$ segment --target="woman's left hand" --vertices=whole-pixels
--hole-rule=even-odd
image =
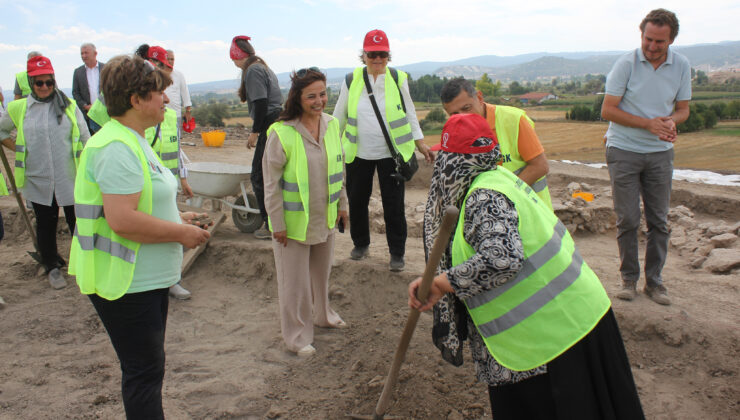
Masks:
[[[339,210],[337,213],[337,218],[336,223],[338,226],[338,224],[341,219],[345,230],[349,228],[349,218],[348,211],[344,210],[346,211]]]
[[[423,140],[415,140],[416,147],[419,152],[423,155],[427,163],[432,163],[434,160],[434,153],[430,149],[424,142]]]

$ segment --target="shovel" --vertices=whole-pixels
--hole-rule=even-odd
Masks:
[[[384,385],[382,392],[372,416],[348,414],[347,418],[362,420],[378,420],[400,418],[398,417],[384,417],[385,412],[390,402],[391,393],[398,380],[399,371],[420,315],[418,310],[411,308],[389,372]],[[449,242],[450,237],[456,225],[459,213],[457,208],[449,206],[445,211],[438,235],[434,243],[426,265],[421,284],[417,292],[417,298],[422,302],[426,301],[441,258]]]
[[[42,260],[39,251],[37,239],[25,206],[20,193],[17,189],[13,172],[3,151],[0,145],[0,159],[1,159],[12,190],[16,198],[19,209],[34,246],[35,252],[28,251],[28,253],[33,259],[42,264]]]

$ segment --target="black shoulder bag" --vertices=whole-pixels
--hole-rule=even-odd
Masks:
[[[383,134],[392,157],[395,163],[396,168],[396,172],[390,176],[400,181],[410,181],[419,168],[417,159],[414,151],[408,161],[404,161],[403,157],[395,148],[391,140],[385,124],[381,115],[370,84],[368,75],[367,68],[363,68],[363,72],[364,82],[372,105],[377,118],[380,124]],[[399,90],[399,94],[403,104],[403,98],[397,80],[393,77],[396,81],[396,85]],[[404,110],[405,112],[405,103],[404,105]]]

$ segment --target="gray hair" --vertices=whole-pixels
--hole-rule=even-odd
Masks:
[[[442,88],[440,94],[443,105],[444,104],[448,103],[455,99],[464,90],[470,97],[474,97],[476,94],[476,90],[472,82],[466,79],[460,77],[449,80]]]
[[[174,51],[170,49],[168,49],[164,50],[168,53],[168,57],[169,55],[174,53]]]
[[[83,43],[80,48],[82,49],[87,48],[87,47],[92,48],[93,51],[97,52],[94,44],[87,42],[89,43]]]
[[[27,60],[29,60],[34,57],[38,56],[42,56],[42,53],[38,51],[30,51],[27,56]]]

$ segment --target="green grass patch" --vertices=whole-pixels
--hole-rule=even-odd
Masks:
[[[738,126],[722,127],[709,130],[706,131],[708,134],[722,136],[727,136],[740,137],[740,125]]]

